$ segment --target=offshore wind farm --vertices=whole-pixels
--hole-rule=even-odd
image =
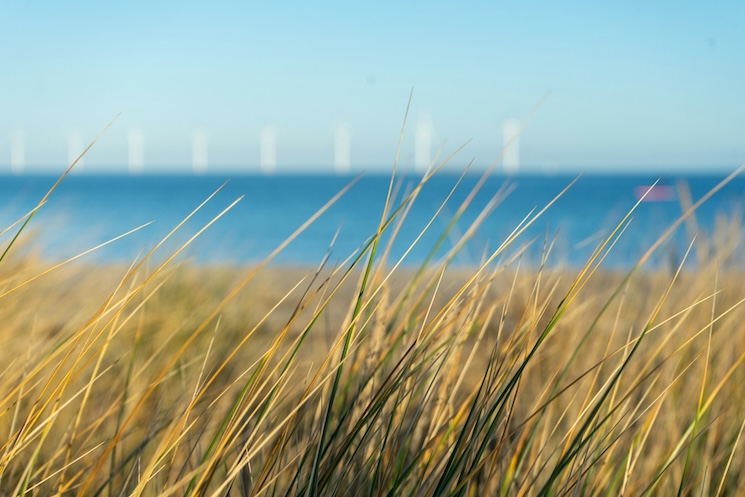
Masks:
[[[308,173],[326,173],[349,174],[353,169],[352,164],[353,135],[351,126],[345,122],[339,122],[332,127],[332,143],[327,164],[310,164],[301,172]],[[277,161],[278,131],[275,127],[268,125],[261,128],[258,138],[258,150],[243,158],[245,167],[243,171],[238,170],[233,172],[272,174],[284,172]],[[415,172],[423,173],[435,166],[443,151],[444,141],[438,147],[435,142],[436,138],[435,129],[429,117],[417,122],[414,132],[414,147],[410,165]],[[163,173],[162,166],[150,170],[146,165],[146,134],[142,127],[129,128],[127,136],[126,158],[121,158],[119,162],[126,165],[128,174]],[[503,122],[501,137],[496,137],[494,141],[502,143],[501,167],[496,169],[512,175],[519,171],[519,143],[520,123],[515,119],[508,119]],[[208,131],[199,126],[192,131],[189,141],[191,152],[191,173],[199,175],[210,172]],[[26,160],[26,146],[21,132],[12,132],[9,137],[9,170],[12,174],[35,173],[34,165],[27,169]],[[77,162],[76,172],[83,172],[84,158],[80,157],[87,145],[79,129],[72,129],[67,134],[67,161],[62,160],[57,164],[57,168]],[[107,174],[107,167],[94,167],[89,172],[96,174]],[[354,169],[358,172],[372,165],[365,162],[359,162]],[[224,173],[219,164],[211,172]],[[48,170],[52,164],[46,164],[41,169]],[[292,144],[287,144],[287,148],[292,148]],[[382,170],[379,165],[374,170]],[[92,141],[94,136],[87,137]],[[296,168],[289,170],[297,172]]]

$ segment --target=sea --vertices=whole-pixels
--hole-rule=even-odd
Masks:
[[[97,263],[128,263],[158,247],[152,258],[163,261],[179,249],[178,259],[205,265],[252,265],[268,259],[273,265],[314,266],[326,260],[328,264],[344,264],[358,256],[379,227],[392,177],[383,174],[341,175],[203,175],[76,175],[66,176],[29,221],[12,250],[33,252],[49,262],[59,262],[104,244],[80,258]],[[378,255],[389,246],[387,262],[408,267],[440,262],[460,244],[450,263],[457,266],[475,266],[499,251],[495,261],[537,265],[580,267],[638,203],[627,225],[602,263],[611,270],[631,267],[681,215],[687,204],[697,201],[724,179],[724,175],[570,175],[460,176],[446,173],[433,176],[422,186],[411,203],[395,211],[414,192],[421,178],[413,175],[395,176],[388,214],[396,213],[378,244]],[[681,224],[647,262],[648,268],[678,264],[692,239],[703,245],[721,230],[741,236],[738,229],[745,200],[745,178],[737,176],[697,209],[691,222]],[[7,247],[21,226],[17,222],[32,211],[59,178],[51,175],[0,176],[0,244]],[[285,242],[325,206],[325,210],[289,242]],[[641,203],[639,198],[655,183],[655,187]],[[331,205],[327,205],[340,191],[345,190]]]

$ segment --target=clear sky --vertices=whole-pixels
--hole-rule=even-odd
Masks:
[[[13,154],[29,169],[65,165],[72,145],[90,141],[118,112],[122,116],[86,158],[83,170],[103,172],[126,168],[132,130],[137,130],[137,153],[146,170],[191,171],[194,153],[213,170],[259,170],[262,140],[275,140],[276,170],[329,169],[334,159],[334,137],[343,125],[351,168],[390,169],[410,88],[415,89],[402,162],[413,165],[417,125],[430,126],[432,147],[451,150],[471,138],[458,163],[492,164],[502,147],[502,127],[506,119],[525,119],[548,92],[520,136],[520,166],[527,170],[653,170],[730,169],[745,161],[745,2],[570,2],[524,1],[507,2],[381,1],[376,2],[102,1],[0,0],[0,172],[9,171]],[[261,134],[273,128],[271,138]]]

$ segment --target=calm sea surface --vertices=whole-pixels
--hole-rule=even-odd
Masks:
[[[250,263],[260,261],[354,178],[350,176],[242,176],[230,178],[219,176],[76,176],[66,178],[31,222],[24,246],[39,249],[45,258],[61,260],[146,223],[155,223],[86,257],[99,261],[132,261],[141,250],[151,248],[229,178],[229,183],[158,252],[162,260],[238,197],[245,198],[207,229],[184,253],[199,263]],[[579,265],[634,204],[641,189],[658,178],[650,176],[585,176],[528,228],[507,253],[529,244],[523,259],[532,265],[539,263],[546,238],[556,240],[548,261],[552,264]],[[438,258],[458,240],[495,196],[501,199],[453,261],[457,264],[475,264],[488,252],[498,247],[532,210],[542,208],[575,178],[567,176],[490,176],[483,185],[437,251]],[[331,261],[341,261],[359,249],[375,230],[380,218],[389,181],[388,176],[366,175],[274,259],[275,264],[317,264],[331,246]],[[656,201],[643,202],[634,214],[633,221],[606,262],[609,267],[629,267],[681,213],[677,186],[685,183],[695,201],[717,184],[724,176],[662,177],[662,188],[655,191]],[[457,184],[458,176],[440,175],[427,182],[413,205],[394,242],[391,255],[394,260],[404,254]],[[4,229],[35,206],[57,178],[49,176],[0,176],[0,228]],[[416,265],[425,259],[480,178],[470,175],[459,184],[431,225],[405,258],[405,264]],[[745,201],[745,178],[736,178],[699,209],[696,217],[699,232],[712,234],[717,217],[738,215]],[[653,264],[676,260],[685,249],[688,238],[684,228],[678,230],[670,243],[663,246]],[[398,179],[398,199],[417,184],[416,176]],[[11,240],[12,230],[0,240],[4,244]]]

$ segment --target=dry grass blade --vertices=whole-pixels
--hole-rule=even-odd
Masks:
[[[109,129],[115,122],[119,116],[118,114],[79,155],[65,171],[56,181],[45,194],[34,209],[29,214],[25,219],[22,226],[0,256],[0,262],[4,260],[18,239],[21,233],[23,232],[34,215],[42,205],[44,205],[52,193],[62,181],[72,170],[82,158]]]

